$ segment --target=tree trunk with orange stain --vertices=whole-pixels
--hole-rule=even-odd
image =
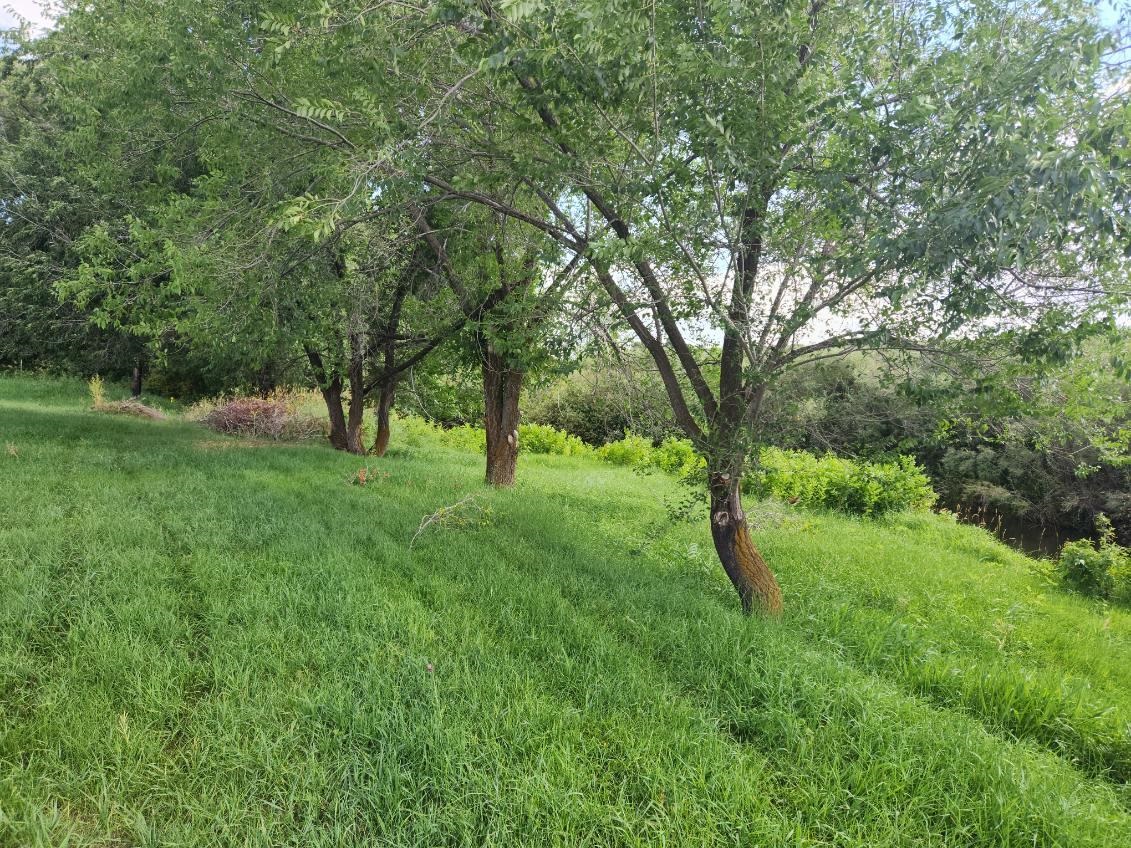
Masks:
[[[746,515],[742,507],[738,473],[715,473],[710,476],[710,516],[713,541],[722,566],[739,596],[745,615],[756,610],[773,616],[781,613],[783,602],[781,589],[775,577],[755,545],[751,536]]]

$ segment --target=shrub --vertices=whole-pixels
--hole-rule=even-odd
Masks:
[[[549,425],[579,437],[589,445],[598,446],[633,433],[642,434],[653,440],[678,432],[663,384],[646,353],[640,348],[614,360],[601,357],[585,359],[577,370],[532,389],[528,397],[524,417],[529,422]]]
[[[486,452],[486,435],[484,429],[468,424],[463,424],[458,426],[445,429],[441,428],[436,429],[440,441],[449,447],[470,452],[477,452],[482,454]]]
[[[519,451],[535,454],[547,454],[568,456],[581,455],[591,451],[580,438],[548,425],[523,423],[519,429]]]
[[[483,429],[469,424],[464,424],[447,428],[413,413],[395,413],[392,425],[397,443],[418,447],[427,442],[438,443],[453,449],[471,452],[485,453],[486,445],[485,433]]]
[[[910,457],[900,457],[898,461],[886,463],[864,463],[829,455],[819,458],[807,452],[767,448],[760,451],[756,470],[744,478],[744,490],[762,497],[774,496],[806,508],[825,508],[856,515],[877,516],[895,511],[929,509],[937,498],[925,473]]]
[[[99,375],[95,375],[88,381],[88,390],[91,400],[92,409],[99,410],[105,405],[104,381]]]
[[[705,460],[695,449],[690,441],[669,436],[662,441],[660,445],[652,450],[650,458],[650,464],[666,472],[686,479],[702,471],[706,466]]]
[[[391,424],[396,442],[412,447],[418,447],[426,441],[440,438],[441,428],[418,415],[410,413],[393,412]]]
[[[310,439],[326,434],[326,424],[321,418],[299,410],[297,402],[280,391],[268,398],[248,397],[238,397],[211,403],[197,408],[204,413],[198,418],[203,425],[219,433],[248,436],[280,441]]]
[[[608,443],[597,449],[597,456],[604,461],[617,465],[628,466],[640,466],[648,464],[652,454],[653,448],[650,441],[642,437],[630,433],[620,440]]]
[[[1116,544],[1111,523],[1102,513],[1096,520],[1096,528],[1100,537],[1096,544],[1086,539],[1067,543],[1062,548],[1057,565],[1057,571],[1062,582],[1082,593],[1126,603],[1131,601],[1131,550]]]
[[[1123,554],[1113,562],[1110,571],[1112,582],[1112,590],[1111,599],[1125,605],[1131,605],[1131,552],[1126,548],[1120,548]]]

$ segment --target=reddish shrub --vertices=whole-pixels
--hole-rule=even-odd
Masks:
[[[229,400],[210,410],[200,421],[207,427],[220,433],[278,440],[296,440],[316,437],[323,434],[323,423],[315,417],[296,413],[284,398],[239,397]]]

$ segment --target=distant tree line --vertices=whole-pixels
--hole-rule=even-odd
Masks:
[[[987,356],[927,358],[919,353],[893,360],[875,353],[857,353],[807,366],[784,377],[768,397],[763,412],[764,444],[879,462],[911,455],[929,473],[944,506],[991,525],[1002,521],[1010,532],[1024,531],[1038,549],[1078,536],[1097,537],[1097,518],[1107,516],[1124,545],[1131,541],[1131,383],[1125,365],[1131,361],[1131,330],[1118,330],[1107,337],[1091,339],[1067,361],[1038,368],[1012,356],[990,362]],[[582,360],[568,373],[546,378],[532,391],[525,418],[570,432],[597,446],[632,432],[656,441],[680,433],[663,396],[663,386],[638,350],[615,356],[601,353]],[[423,397],[412,405],[413,410],[454,424],[477,414],[457,380],[418,380]]]

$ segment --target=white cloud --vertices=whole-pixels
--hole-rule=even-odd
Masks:
[[[28,22],[36,31],[50,28],[56,16],[52,11],[43,9],[46,0],[0,0],[0,28],[8,28],[13,27],[24,21]]]

